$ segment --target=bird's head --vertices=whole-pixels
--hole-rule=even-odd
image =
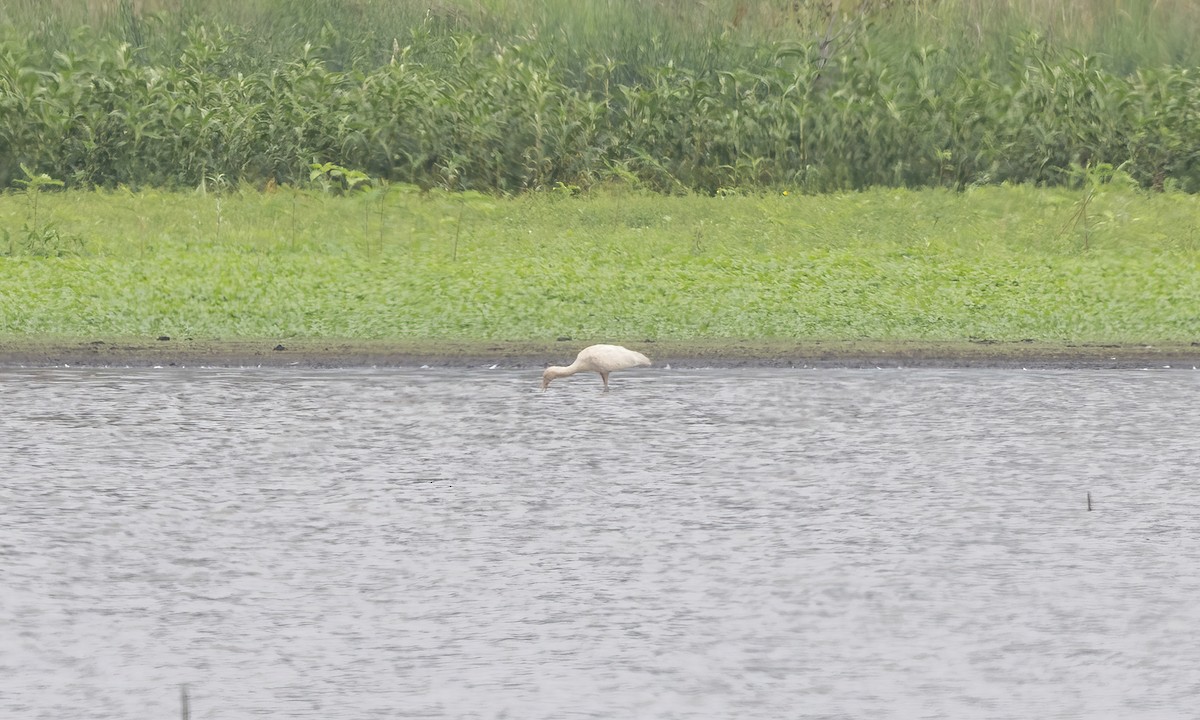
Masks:
[[[548,368],[543,372],[541,388],[544,393],[551,381],[558,376],[552,371],[552,368]]]

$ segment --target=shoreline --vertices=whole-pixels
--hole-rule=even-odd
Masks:
[[[18,338],[0,340],[0,368],[103,367],[296,367],[303,368],[432,367],[465,368],[497,365],[510,368],[540,368],[550,364],[568,364],[581,347],[601,340],[525,341],[445,340],[362,341],[358,340],[283,339],[198,340],[194,339],[106,339],[86,340]],[[1136,344],[969,341],[785,341],[745,340],[649,341],[615,341],[643,352],[657,365],[680,368],[793,367],[862,368],[885,367],[1118,369],[1167,368],[1191,369],[1200,366],[1200,342],[1154,345]]]

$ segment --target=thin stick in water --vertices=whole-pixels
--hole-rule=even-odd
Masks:
[[[1090,511],[1092,510],[1092,501],[1091,494],[1089,491],[1087,494],[1087,510]]]
[[[190,720],[190,708],[188,688],[187,684],[183,683],[180,687],[181,711],[181,716],[182,720]]]

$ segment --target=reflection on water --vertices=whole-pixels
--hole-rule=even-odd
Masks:
[[[180,683],[189,683],[193,718],[818,718],[1190,718],[1200,689],[1200,644],[1186,641],[1200,625],[1200,550],[1195,486],[1200,448],[1191,419],[1200,398],[1200,374],[1181,371],[768,370],[644,371],[614,376],[612,392],[602,394],[596,377],[577,377],[539,393],[537,372],[421,370],[358,371],[0,370],[0,509],[0,718],[177,718]]]

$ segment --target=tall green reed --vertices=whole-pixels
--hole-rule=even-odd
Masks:
[[[1059,4],[1036,0],[911,2],[708,3],[695,12],[675,0],[642,3],[608,0],[580,6],[557,0],[531,8],[504,0],[438,6],[363,0],[334,12],[326,2],[114,2],[84,4],[92,30],[67,30],[82,18],[80,5],[61,2],[37,24],[29,3],[14,3],[0,22],[37,31],[0,42],[0,187],[10,186],[22,162],[79,186],[202,186],[209,177],[240,182],[304,183],[312,164],[329,163],[420,186],[509,192],[626,179],[665,191],[781,186],[818,191],[885,185],[962,187],[989,182],[1071,183],[1077,168],[1104,164],[1119,167],[1147,187],[1200,190],[1200,85],[1191,66],[1161,63],[1150,39],[1118,56],[1076,49],[1112,36],[1122,18],[1181,58],[1156,4],[1104,0]],[[1180,5],[1180,25],[1200,20]],[[218,7],[235,23],[213,23]]]

